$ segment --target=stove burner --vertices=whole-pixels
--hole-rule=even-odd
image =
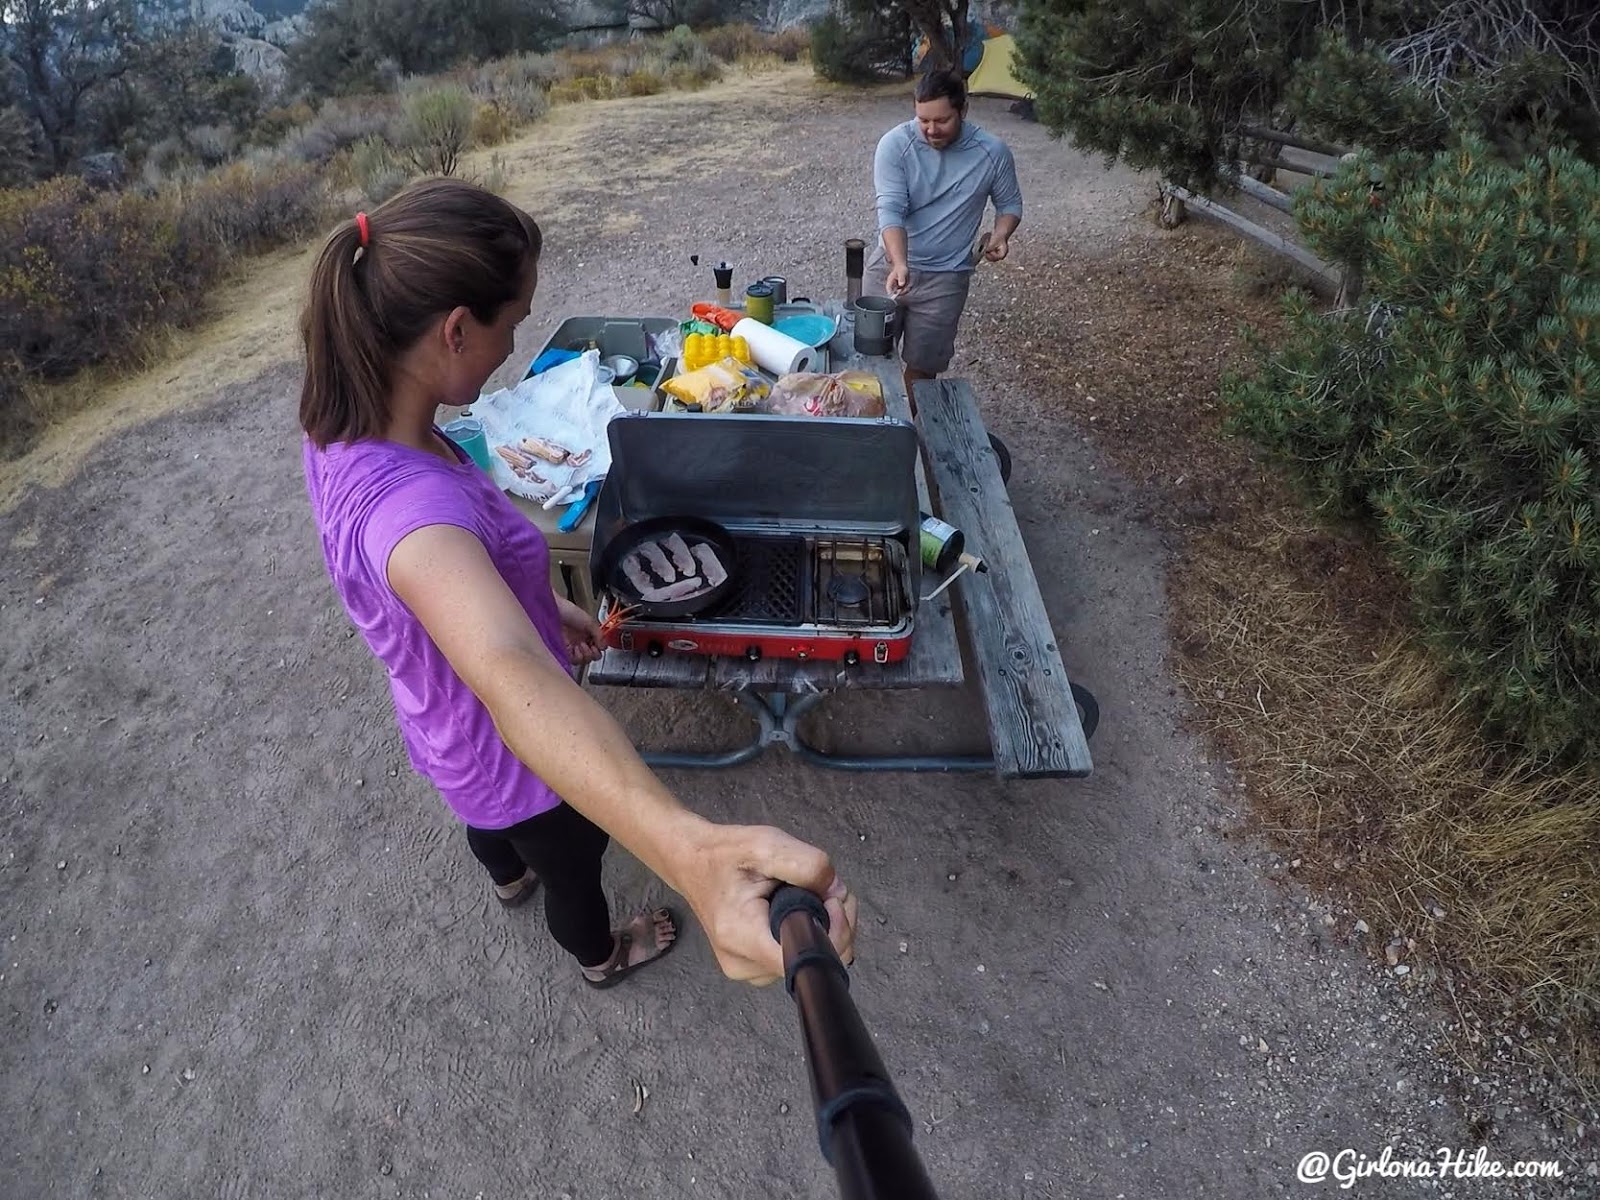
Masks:
[[[841,606],[854,608],[863,605],[869,597],[869,587],[865,579],[859,574],[841,572],[832,576],[828,581],[826,591],[830,600]]]

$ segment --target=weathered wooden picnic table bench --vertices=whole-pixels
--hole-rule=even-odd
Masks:
[[[916,610],[911,651],[905,661],[892,665],[831,663],[772,658],[759,660],[610,651],[588,669],[586,680],[595,685],[715,690],[726,694],[757,721],[755,740],[726,753],[644,750],[645,761],[659,767],[722,768],[748,762],[776,744],[815,766],[858,771],[993,771],[1005,778],[1083,777],[1093,769],[1088,743],[1099,715],[1092,693],[1069,681],[997,461],[968,384],[958,379],[918,383],[916,421],[923,448],[917,471],[921,506],[966,532],[969,547],[989,564],[987,573],[968,572],[932,601],[922,601]],[[806,743],[797,731],[802,718],[836,691],[877,690],[907,691],[962,685],[964,675],[954,602],[964,606],[964,627],[987,712],[992,755],[847,755],[824,752]],[[913,419],[897,361],[856,356],[843,335],[831,345],[833,370],[870,370],[880,379],[889,417]]]

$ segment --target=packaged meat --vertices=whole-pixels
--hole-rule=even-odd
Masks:
[[[552,464],[565,463],[572,454],[568,449],[546,438],[529,436],[522,439],[517,447],[525,452]]]
[[[768,396],[756,406],[758,411],[781,415],[835,417],[882,417],[886,411],[881,392],[881,386],[875,376],[865,372],[842,372],[834,374],[792,373],[780,377]]]

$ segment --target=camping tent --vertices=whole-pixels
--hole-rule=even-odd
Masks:
[[[1014,73],[1015,40],[1009,33],[987,38],[982,42],[981,58],[976,68],[970,72],[967,82],[969,94],[1019,100],[1029,99],[1034,94],[1018,80]]]
[[[1032,97],[1032,91],[1019,82],[1014,73],[1015,39],[997,26],[974,23],[962,56],[962,65],[967,77],[969,94],[1015,100],[1026,100]],[[928,39],[924,36],[919,39],[912,60],[920,69],[928,50]]]

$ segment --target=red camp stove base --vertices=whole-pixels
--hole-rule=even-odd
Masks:
[[[690,629],[682,625],[657,630],[648,622],[624,624],[606,639],[612,648],[655,656],[666,652],[745,658],[752,662],[772,658],[839,662],[847,666],[866,661],[887,665],[903,661],[910,651],[910,636],[891,641],[866,638],[860,635],[799,631],[792,637],[748,632],[743,634]]]
[[[906,550],[895,538],[841,531],[800,535],[777,530],[734,530],[736,587],[729,599],[714,612],[692,618],[652,620],[627,617],[610,628],[606,642],[615,649],[658,656],[667,652],[760,660],[770,658],[838,662],[848,666],[863,662],[890,664],[903,661],[910,652],[913,608]],[[608,597],[600,610],[603,623],[616,603]]]

